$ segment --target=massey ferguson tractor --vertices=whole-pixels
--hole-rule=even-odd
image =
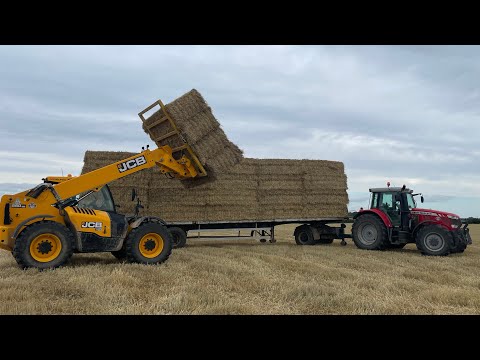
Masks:
[[[466,249],[467,245],[472,243],[467,224],[462,224],[460,217],[456,214],[435,210],[418,208],[414,197],[422,194],[413,194],[413,191],[405,187],[391,187],[387,182],[387,188],[371,188],[370,209],[362,209],[355,215],[351,235],[356,246],[361,249],[376,250],[402,248],[409,243],[415,243],[418,249],[425,255],[443,256],[452,253],[461,253]],[[423,195],[420,200],[423,204]]]

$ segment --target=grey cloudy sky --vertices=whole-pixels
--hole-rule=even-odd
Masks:
[[[80,174],[85,149],[137,151],[151,141],[142,130],[137,113],[158,98],[167,103],[193,88],[201,92],[229,137],[243,149],[246,156],[262,158],[305,158],[344,161],[348,180],[351,210],[367,205],[368,188],[382,186],[389,180],[394,186],[405,184],[426,195],[424,207],[448,210],[464,216],[480,216],[480,47],[476,46],[0,46],[0,193],[20,191],[42,181],[43,176],[64,173]]]

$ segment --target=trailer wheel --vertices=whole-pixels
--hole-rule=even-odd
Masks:
[[[172,248],[172,240],[170,234],[163,224],[149,222],[151,223],[144,223],[131,231],[125,241],[125,249],[128,262],[134,263],[151,264],[159,264],[165,262],[171,254]]]
[[[313,233],[311,227],[308,225],[304,225],[297,227],[294,232],[294,234],[295,240],[297,245],[314,245],[316,241],[314,239]]]
[[[423,255],[436,256],[445,256],[449,254],[451,250],[451,245],[453,242],[453,238],[451,233],[442,227],[438,225],[428,225],[430,226],[425,226],[419,230],[416,236],[416,241],[417,247]]]
[[[49,221],[41,221],[26,228],[16,239],[12,254],[21,268],[36,268],[41,270],[51,268],[56,268],[63,265],[68,262],[73,253],[74,241],[73,235],[68,228],[61,224]]]
[[[366,214],[356,218],[352,227],[352,237],[355,244],[358,248],[368,250],[381,250],[385,249],[388,238],[387,230],[384,224],[376,215]]]
[[[187,236],[186,232],[182,229],[178,227],[170,227],[172,228],[168,228],[168,230],[172,238],[173,248],[181,248],[185,246],[187,242]]]

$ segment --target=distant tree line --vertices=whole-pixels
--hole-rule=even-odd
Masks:
[[[480,224],[480,218],[470,217],[462,219],[462,222],[465,222],[469,224]]]

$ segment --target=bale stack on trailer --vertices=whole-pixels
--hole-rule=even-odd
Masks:
[[[168,145],[175,149],[189,144],[208,173],[207,177],[180,181],[169,179],[157,171],[143,171],[110,184],[115,201],[121,206],[123,212],[134,208],[134,204],[129,199],[131,187],[136,187],[145,206],[144,213],[163,218],[166,222],[217,221],[249,221],[295,219],[308,219],[346,216],[348,203],[347,184],[343,163],[334,161],[318,160],[255,159],[243,158],[242,151],[233,143],[229,141],[209,107],[198,91],[192,90],[164,107],[178,129],[173,129],[170,121],[162,121],[165,116],[162,109],[145,119],[142,126],[158,146]],[[83,173],[132,155],[131,153],[102,152],[86,151]],[[177,151],[179,155],[185,149]]]
[[[184,188],[177,182],[165,180],[160,173],[152,173],[150,182],[149,195],[150,212],[162,217],[167,221],[243,221],[337,217],[347,216],[348,195],[346,191],[347,181],[342,162],[315,160],[251,159],[247,158],[226,172],[216,174],[215,181],[189,188]]]
[[[203,183],[194,187],[186,187],[179,181],[168,179],[157,171],[144,171],[116,181],[110,184],[115,201],[124,209],[134,209],[129,198],[131,187],[138,187],[141,200],[146,206],[144,213],[163,218],[166,222],[195,221],[247,221],[285,219],[307,219],[346,216],[348,200],[347,190],[347,180],[342,162],[318,160],[252,159],[246,158],[227,172],[217,174],[215,181]],[[121,159],[117,154],[124,154],[124,158],[134,154],[128,153],[102,152],[87,151],[83,173]]]

